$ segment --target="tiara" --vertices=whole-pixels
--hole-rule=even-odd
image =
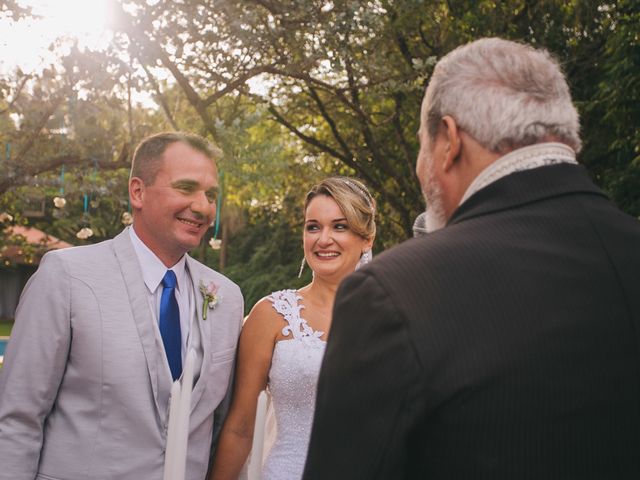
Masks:
[[[375,207],[374,207],[371,195],[364,186],[358,184],[348,179],[343,179],[344,182],[354,191],[362,193],[371,211],[375,214]]]

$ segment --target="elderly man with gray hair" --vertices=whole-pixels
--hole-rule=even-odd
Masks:
[[[440,479],[640,479],[640,222],[617,209],[575,160],[580,148],[579,119],[559,64],[545,51],[502,39],[488,37],[453,50],[438,62],[423,100],[417,172],[427,204],[426,235],[410,240],[384,254],[343,281],[336,298],[332,331],[319,380],[316,413],[304,479],[386,479],[417,478]]]

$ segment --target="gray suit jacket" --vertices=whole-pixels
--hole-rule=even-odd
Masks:
[[[168,416],[167,394],[171,381],[157,324],[149,305],[141,270],[127,230],[115,238],[95,245],[50,252],[44,256],[38,270],[26,286],[16,313],[16,321],[6,353],[4,369],[0,372],[0,479],[74,479],[162,479]],[[203,360],[198,380],[193,389],[186,479],[203,480],[207,470],[213,431],[219,429],[219,414],[214,423],[214,409],[226,403],[243,313],[243,302],[239,287],[223,276],[187,256],[187,266],[195,288],[201,280],[219,285],[220,303],[202,320],[202,294],[195,292],[197,325],[201,336]]]

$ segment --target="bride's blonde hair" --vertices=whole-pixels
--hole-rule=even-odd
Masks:
[[[305,214],[309,204],[313,198],[319,195],[324,195],[330,197],[337,203],[348,222],[350,229],[358,235],[367,240],[374,238],[376,232],[375,215],[375,201],[366,187],[362,182],[353,178],[340,176],[325,178],[319,183],[313,186],[306,196],[304,206]]]

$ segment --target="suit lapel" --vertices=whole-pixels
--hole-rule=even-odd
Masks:
[[[137,256],[130,239],[128,229],[126,229],[114,238],[114,251],[120,266],[128,294],[132,313],[146,360],[156,408],[161,419],[165,418],[166,412],[166,406],[163,402],[159,402],[159,384],[162,380],[159,374],[159,369],[163,359],[158,357],[163,353],[156,343],[156,334],[153,316],[148,304],[148,295]]]
[[[191,403],[191,410],[192,412],[204,393],[204,387],[209,363],[211,344],[211,329],[212,311],[209,310],[206,321],[202,317],[204,299],[199,289],[200,280],[205,281],[208,279],[201,276],[202,270],[199,263],[187,255],[186,259],[188,270],[194,290],[195,308],[195,321],[192,327],[198,329],[201,337],[202,355],[202,359],[198,382],[196,383],[192,392]]]

